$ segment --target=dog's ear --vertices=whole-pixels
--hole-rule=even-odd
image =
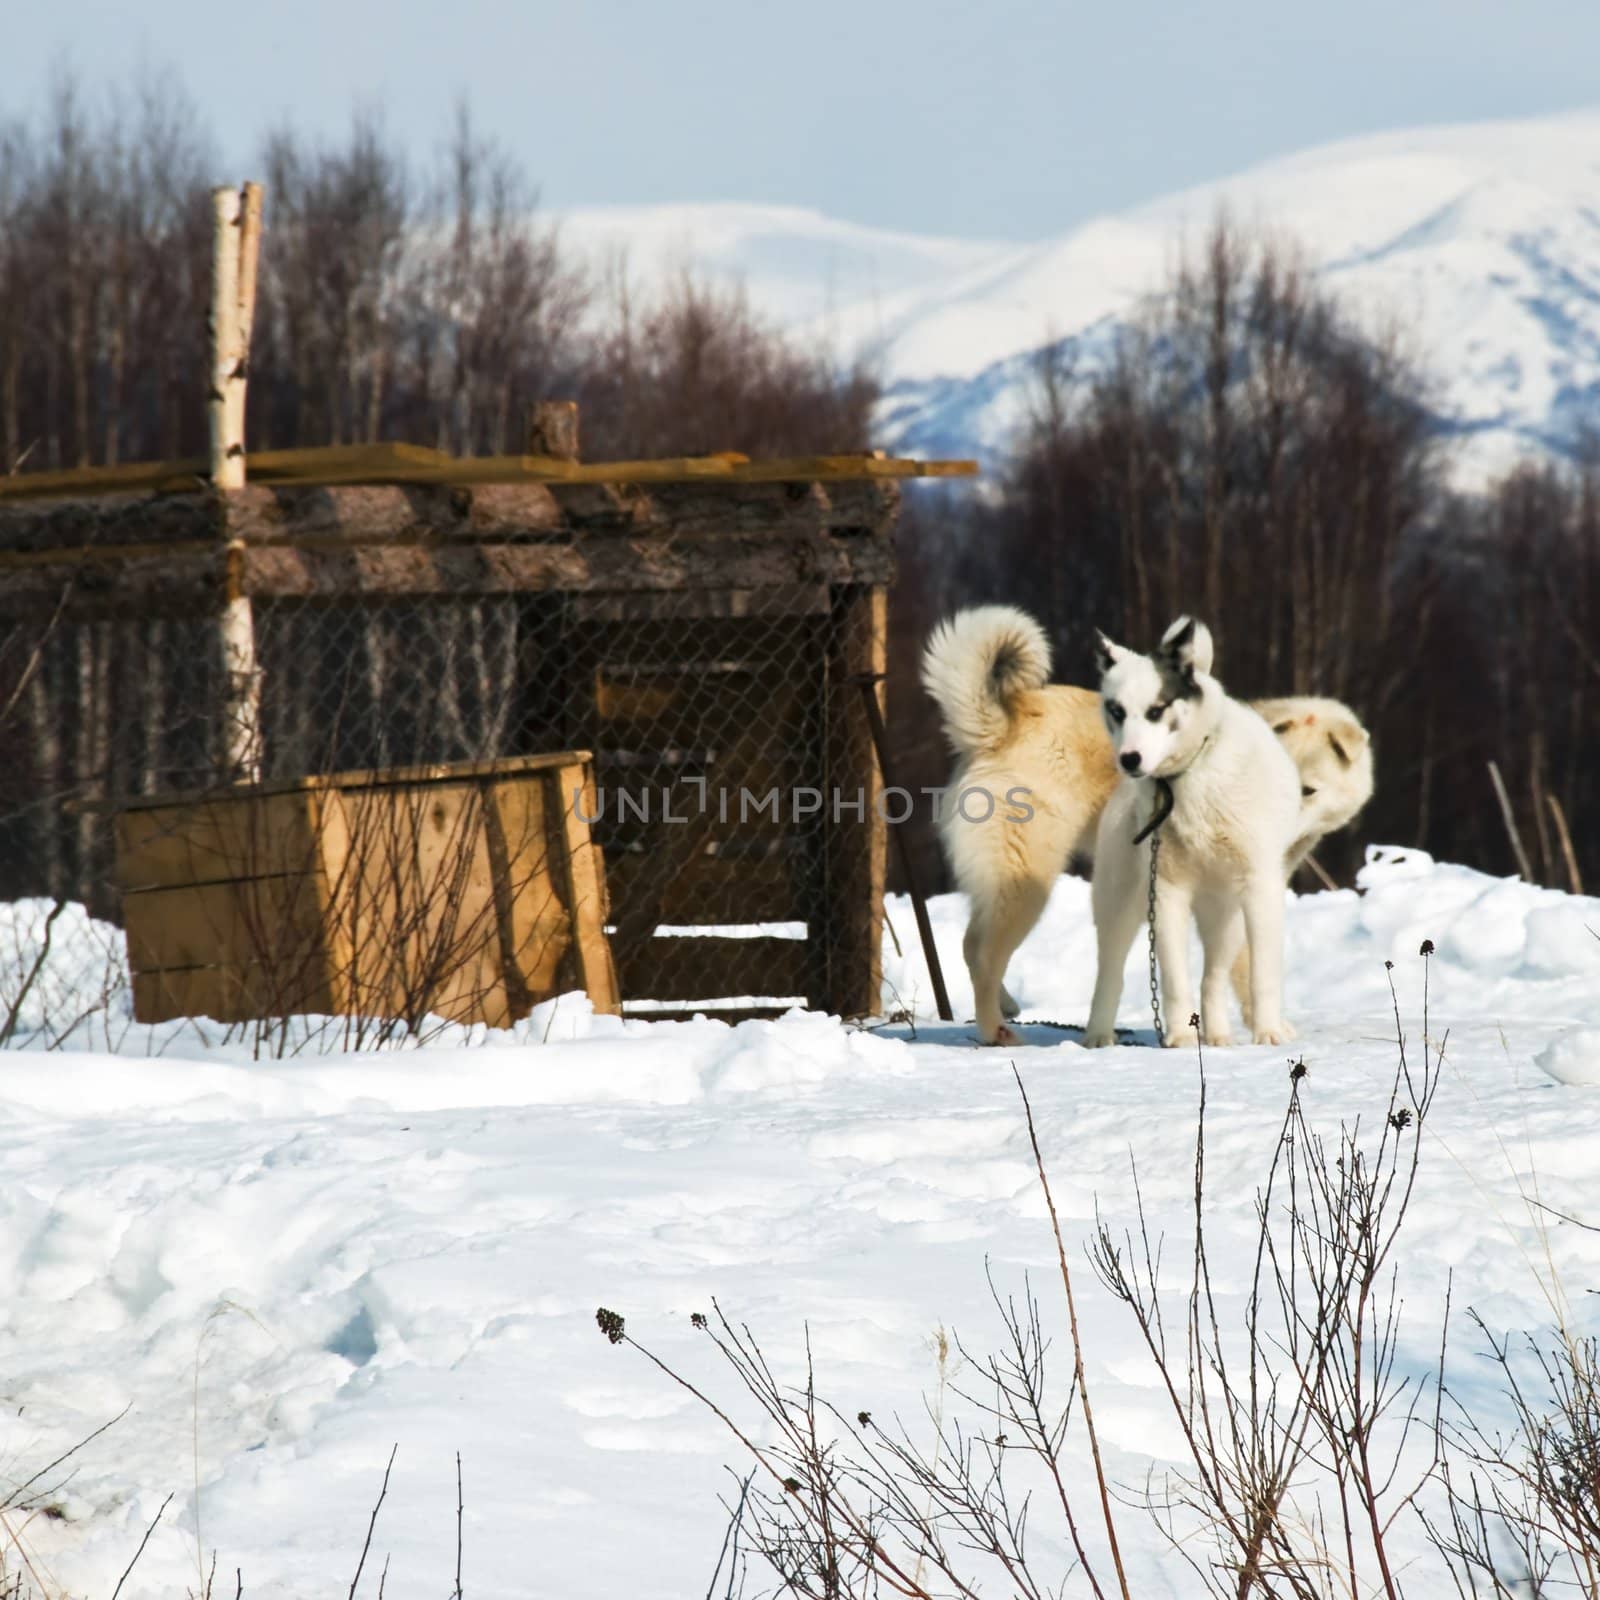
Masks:
[[[1112,667],[1131,653],[1127,648],[1116,643],[1101,631],[1096,628],[1095,635],[1094,655],[1096,670],[1102,678],[1110,671]]]
[[[1341,718],[1327,733],[1328,741],[1342,765],[1349,767],[1370,741],[1369,731],[1351,718]]]
[[[1213,663],[1214,649],[1212,637],[1208,628],[1190,616],[1180,616],[1168,629],[1161,639],[1159,653],[1172,663],[1183,677],[1191,683],[1196,672],[1209,672]]]

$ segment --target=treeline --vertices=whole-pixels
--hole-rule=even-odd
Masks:
[[[1104,359],[1077,371],[1078,350],[1062,343],[1039,357],[1030,422],[1001,484],[921,532],[926,562],[898,618],[902,678],[912,672],[914,643],[931,619],[958,604],[1009,599],[1040,614],[1056,645],[1059,678],[1089,684],[1092,628],[1146,646],[1182,611],[1206,617],[1218,632],[1220,676],[1239,695],[1322,693],[1349,701],[1374,730],[1378,792],[1352,837],[1323,846],[1322,864],[1349,882],[1365,839],[1413,845],[1496,872],[1520,871],[1519,841],[1531,876],[1559,886],[1600,883],[1600,476],[1594,466],[1525,465],[1477,497],[1451,488],[1451,447],[1431,418],[1426,367],[1399,332],[1361,332],[1288,250],[1244,235],[1223,221]],[[917,707],[905,748],[919,775],[938,762],[932,716]],[[1488,771],[1493,760],[1503,775],[1513,817],[1508,827]]]
[[[1182,610],[1213,622],[1225,682],[1242,695],[1308,692],[1348,699],[1375,731],[1378,793],[1353,837],[1323,846],[1322,865],[1348,882],[1367,838],[1420,846],[1444,857],[1562,885],[1600,883],[1600,465],[1525,465],[1477,496],[1452,488],[1450,445],[1434,424],[1424,352],[1352,320],[1291,253],[1221,223],[1107,353],[1059,343],[1039,357],[1031,414],[1007,471],[972,494],[908,493],[891,643],[891,732],[901,782],[937,783],[949,767],[931,707],[915,684],[926,629],[953,607],[1001,598],[1028,605],[1051,629],[1062,679],[1089,683],[1092,627],[1146,643]],[[415,169],[378,119],[359,120],[332,145],[283,129],[266,137],[251,168],[266,183],[267,219],[251,370],[248,435],[252,449],[397,438],[463,452],[516,451],[539,399],[578,398],[588,458],[734,450],[778,455],[869,447],[876,391],[869,375],[765,327],[739,295],[686,278],[641,299],[622,264],[579,263],[537,211],[531,178],[458,113],[433,164]],[[38,115],[0,125],[0,472],[203,453],[210,187],[219,173],[211,139],[175,84],[158,78],[98,105],[64,82]],[[1494,760],[1508,792],[1509,827],[1488,774]],[[930,837],[919,842],[930,883],[940,869]]]
[[[265,137],[250,170],[266,185],[266,225],[251,363],[246,441],[252,449],[399,439],[468,454],[522,450],[529,411],[540,398],[577,398],[584,407],[584,453],[593,458],[740,449],[752,454],[865,448],[876,390],[865,374],[787,341],[757,319],[739,293],[684,277],[644,298],[629,283],[625,263],[578,263],[538,212],[533,185],[517,161],[475,133],[463,109],[432,166],[416,171],[379,119],[358,117],[346,139],[324,145],[285,128]],[[62,81],[40,113],[0,124],[0,472],[203,454],[211,186],[220,178],[213,142],[178,85],[158,76],[93,106],[76,83]]]

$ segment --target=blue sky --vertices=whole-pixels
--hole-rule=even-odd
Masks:
[[[1389,127],[1553,112],[1600,101],[1600,4],[1595,0],[1212,0],[1203,4],[1061,0],[813,0],[805,7],[750,0],[568,0],[558,5],[452,0],[427,6],[287,0],[243,12],[243,30],[212,0],[59,0],[11,8],[0,66],[0,108],[13,113],[37,104],[63,62],[93,88],[118,80],[140,61],[175,69],[241,176],[261,129],[277,121],[336,136],[357,106],[381,109],[388,125],[420,159],[440,140],[457,93],[469,95],[477,123],[524,161],[548,205],[728,199],[802,205],[878,226],[979,237],[1044,238],[1078,221],[1314,143]]]

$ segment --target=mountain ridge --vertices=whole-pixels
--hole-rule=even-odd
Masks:
[[[1528,453],[1572,456],[1600,417],[1600,108],[1513,121],[1451,125],[1363,135],[1300,151],[1032,242],[963,240],[867,228],[801,208],[722,205],[577,210],[561,215],[565,239],[582,256],[625,247],[645,282],[686,266],[744,287],[755,308],[792,334],[819,342],[841,359],[866,358],[884,381],[879,442],[896,449],[976,454],[997,465],[1026,412],[1029,370],[1036,351],[1065,339],[1088,368],[1110,348],[1112,335],[1158,288],[1181,252],[1223,210],[1248,229],[1262,228],[1301,250],[1317,282],[1333,293],[1361,325],[1400,325],[1437,390],[1433,410],[1464,485],[1482,483]]]

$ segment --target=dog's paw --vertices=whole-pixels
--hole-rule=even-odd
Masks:
[[[1253,1042],[1258,1045],[1283,1045],[1293,1042],[1296,1037],[1296,1030],[1286,1022],[1280,1020],[1277,1024],[1253,1029],[1252,1036]]]
[[[1081,1042],[1085,1049],[1096,1049],[1109,1047],[1115,1045],[1116,1040],[1114,1031],[1086,1031]]]
[[[997,1024],[992,1033],[988,1033],[980,1026],[977,1031],[977,1043],[982,1046],[995,1047],[1015,1047],[1021,1045],[1023,1041],[1018,1033],[1004,1022]]]
[[[1189,1025],[1171,1028],[1164,1033],[1162,1040],[1163,1047],[1171,1049],[1176,1048],[1192,1047],[1200,1042],[1200,1036],[1197,1029]]]
[[[1217,1047],[1222,1048],[1231,1047],[1235,1042],[1235,1037],[1231,1028],[1208,1028],[1202,1032],[1202,1041],[1208,1047]]]

